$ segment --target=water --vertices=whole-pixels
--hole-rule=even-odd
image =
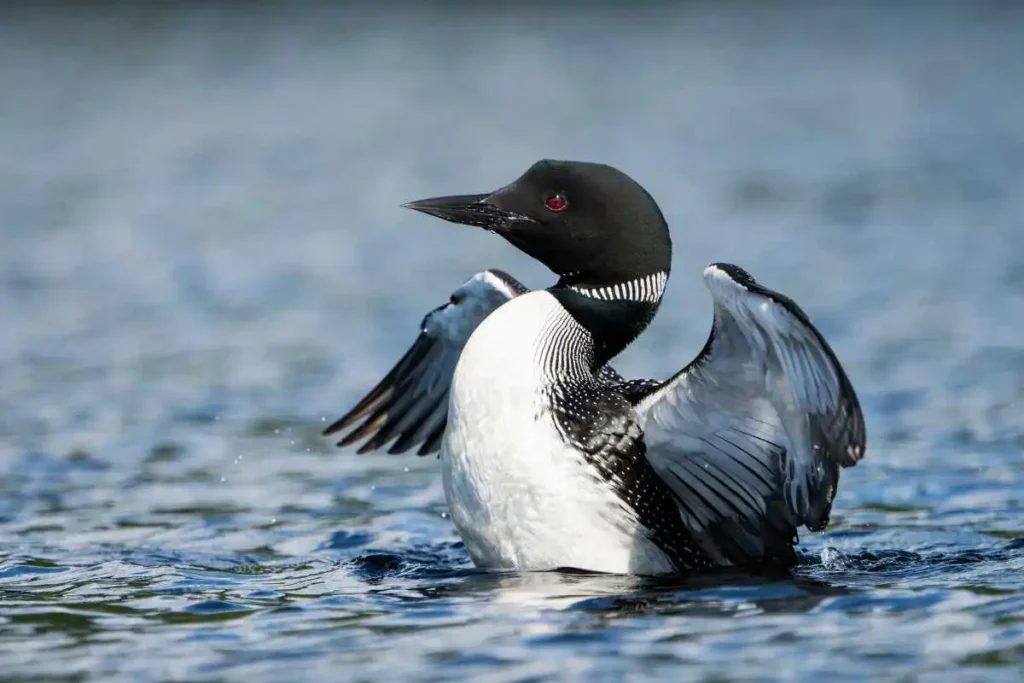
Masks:
[[[223,3],[158,8],[92,4],[0,10],[0,647],[5,680],[510,680],[731,679],[1018,680],[1024,660],[1024,92],[1024,13],[1008,4],[832,5],[693,4],[495,10],[466,5],[356,9]],[[666,376],[691,358],[704,342],[711,309],[698,273],[707,262],[731,260],[800,302],[830,339],[862,396],[870,433],[867,458],[843,477],[831,530],[803,536],[804,560],[791,579],[763,580],[734,576],[655,582],[618,576],[484,574],[472,569],[445,513],[436,459],[337,452],[317,432],[378,379],[411,341],[421,316],[475,270],[497,265],[540,287],[552,278],[498,239],[398,209],[402,201],[438,194],[492,190],[543,156],[605,160],[633,173],[658,198],[675,232],[675,272],[658,320],[617,364],[629,375]]]

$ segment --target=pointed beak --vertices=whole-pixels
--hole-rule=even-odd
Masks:
[[[411,209],[452,222],[480,227],[489,230],[499,230],[506,227],[514,221],[532,220],[503,209],[492,203],[493,194],[476,194],[474,195],[458,195],[425,199],[402,204],[403,208]]]

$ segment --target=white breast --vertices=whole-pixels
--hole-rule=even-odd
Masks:
[[[539,291],[516,297],[487,317],[470,338],[456,367],[450,399],[448,424],[442,445],[442,465],[444,488],[451,515],[473,561],[483,567],[528,570],[545,570],[566,567],[615,573],[661,573],[673,571],[671,563],[638,526],[633,515],[606,484],[596,479],[578,452],[563,441],[543,400],[542,388],[552,381],[538,357],[553,328],[578,325],[549,292]]]

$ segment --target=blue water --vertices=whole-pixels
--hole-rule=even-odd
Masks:
[[[1024,663],[1024,90],[1024,12],[1009,3],[933,4],[697,3],[483,9],[469,3],[364,10],[308,4],[44,5],[0,9],[0,676],[6,680],[625,680],[1019,680]],[[497,238],[398,209],[403,201],[439,194],[493,190],[543,156],[605,161],[627,170],[657,197],[675,232],[674,274],[657,321],[617,364],[628,375],[666,377],[698,352],[711,320],[700,271],[709,261],[733,261],[802,304],[830,340],[862,397],[870,435],[866,459],[843,476],[831,529],[802,537],[804,560],[791,578],[768,581],[739,576],[667,581],[585,575],[480,573],[472,568],[445,512],[436,459],[338,452],[318,432],[373,384],[411,342],[421,316],[477,269],[501,266],[536,287],[552,277]]]

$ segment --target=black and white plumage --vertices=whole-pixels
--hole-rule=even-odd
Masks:
[[[696,359],[668,381],[622,379],[607,363],[647,327],[659,307],[670,269],[671,242],[658,206],[640,186],[616,169],[595,164],[544,161],[496,193],[424,200],[409,206],[449,220],[488,228],[552,268],[561,278],[551,289],[531,292],[500,270],[480,272],[453,292],[450,302],[426,315],[415,343],[379,385],[326,432],[348,429],[341,446],[366,439],[360,453],[391,445],[389,453],[419,447],[420,455],[440,448],[445,491],[452,517],[473,560],[480,566],[530,570],[569,567],[599,571],[656,574],[728,566],[754,569],[792,566],[798,526],[819,530],[827,524],[841,469],[856,463],[864,454],[865,426],[855,392],[831,348],[794,301],[764,287],[738,266],[713,263],[703,274],[714,301],[714,323],[707,343]]]

